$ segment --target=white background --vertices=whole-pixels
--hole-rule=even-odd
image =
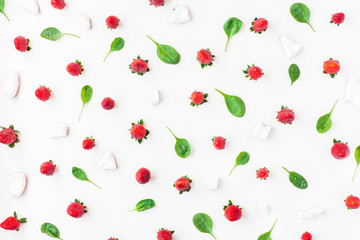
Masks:
[[[358,32],[360,4],[354,0],[337,1],[333,0],[307,2],[311,12],[311,21],[316,33],[305,24],[296,22],[288,11],[293,1],[284,0],[270,1],[266,0],[248,1],[233,0],[213,1],[168,0],[164,7],[149,6],[147,0],[69,1],[65,9],[61,11],[51,8],[50,0],[40,0],[41,15],[31,15],[23,10],[19,0],[6,2],[6,12],[11,22],[0,16],[0,74],[15,70],[20,72],[21,86],[17,97],[10,101],[1,90],[0,97],[0,124],[6,126],[13,124],[21,133],[21,142],[13,149],[0,145],[0,219],[6,219],[15,209],[19,216],[28,218],[28,223],[22,225],[19,232],[0,230],[0,239],[13,240],[50,239],[39,231],[42,223],[48,221],[60,228],[62,239],[106,239],[113,235],[121,240],[156,239],[156,231],[162,227],[175,231],[174,240],[191,239],[202,234],[191,224],[194,213],[207,212],[214,221],[213,233],[219,240],[254,239],[269,230],[277,216],[278,222],[271,236],[278,240],[299,239],[304,231],[312,232],[314,240],[351,240],[359,238],[359,210],[347,211],[343,201],[349,194],[360,196],[360,173],[353,184],[351,179],[355,166],[353,151],[360,142],[360,113],[349,103],[342,101],[349,76],[358,76],[360,36]],[[177,65],[167,65],[157,58],[155,45],[147,38],[146,33],[161,43],[169,44],[180,52],[182,61]],[[5,176],[18,171],[26,172],[28,179],[28,185],[24,195],[17,199],[10,197]],[[248,110],[243,118],[236,118],[228,112],[222,97],[214,88],[242,97]],[[278,37],[284,33],[302,45],[304,49],[294,60],[286,60]],[[243,21],[241,32],[230,40],[228,52],[224,52],[226,36],[222,28],[224,22],[233,15]],[[170,10],[178,4],[185,4],[190,8],[192,21],[182,25],[169,24]],[[186,159],[179,158],[174,151],[174,139],[165,127],[170,127],[178,137],[186,137],[192,146],[192,154]],[[150,132],[149,138],[140,145],[130,139],[129,129],[132,123],[142,118]],[[348,142],[352,153],[348,159],[341,161],[335,160],[330,153],[333,137]],[[332,115],[333,127],[329,132],[321,135],[316,132],[315,125],[319,116],[329,112],[336,99],[340,99]],[[242,220],[231,223],[224,218],[222,207],[230,199],[243,208]],[[65,36],[56,43],[40,38],[40,32],[51,25],[62,31],[79,35],[81,39]],[[138,54],[149,61],[150,72],[142,77],[131,73],[127,66]],[[88,207],[89,212],[80,219],[74,219],[67,215],[66,208],[75,198],[80,198]],[[300,173],[308,179],[309,187],[304,191],[292,186],[282,166]],[[45,132],[55,122],[66,122],[70,128],[68,138],[50,139]],[[97,166],[101,156],[110,150],[115,155],[120,168],[115,171],[104,171]],[[292,125],[282,125],[276,121],[276,115],[282,104],[296,111],[296,119]],[[216,57],[213,66],[202,69],[196,59],[196,52],[202,48],[210,48]],[[274,127],[267,141],[261,141],[252,136],[252,131],[260,119]],[[322,73],[323,62],[331,57],[341,62],[341,72],[333,79]],[[82,105],[80,97],[81,88],[88,83],[94,90],[93,98],[85,108],[80,123],[76,121]],[[322,206],[326,214],[311,220],[298,220],[295,211]],[[180,195],[172,186],[175,180],[186,174],[193,180],[191,192]],[[257,81],[246,80],[241,70],[254,63],[261,67],[266,75]],[[190,107],[189,97],[194,89],[209,93],[208,103],[196,108]],[[32,50],[26,53],[16,52],[12,41],[18,34],[30,38]],[[89,183],[79,181],[71,175],[71,166],[83,167],[90,179],[104,188],[100,190]],[[140,213],[127,211],[143,198],[153,198],[158,206],[150,210]],[[269,22],[268,30],[260,35],[249,32],[254,17],[266,17]],[[80,77],[72,77],[65,70],[67,64],[78,58],[84,65],[85,71]],[[33,92],[41,84],[52,88],[52,99],[44,103],[37,100]],[[141,167],[147,167],[152,172],[152,180],[146,185],[137,184],[134,173]],[[110,54],[106,62],[102,62],[114,37],[124,37],[125,49]],[[239,167],[227,177],[240,151],[248,151],[252,157],[247,165]],[[143,94],[151,89],[160,89],[161,103],[155,107],[148,105]],[[40,164],[51,159],[57,164],[57,170],[51,178],[39,173]],[[287,71],[291,63],[297,63],[301,70],[301,78],[291,87]],[[81,11],[90,16],[93,22],[93,30],[83,30],[75,19]],[[203,181],[217,175],[223,180],[219,191],[209,191],[204,188]],[[211,139],[216,134],[227,138],[226,150],[218,151],[213,148]],[[108,30],[104,24],[108,15],[117,15],[121,22],[117,30]],[[346,12],[346,21],[339,27],[329,23],[332,14],[341,11]],[[84,138],[93,135],[96,140],[96,147],[89,151],[82,150],[81,143]],[[116,108],[110,111],[102,110],[100,101],[108,96],[116,100]],[[265,165],[270,171],[270,177],[265,181],[256,180],[255,171]],[[260,217],[256,206],[265,203],[269,205],[269,217]]]

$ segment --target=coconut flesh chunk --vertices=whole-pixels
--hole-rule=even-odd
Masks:
[[[189,10],[187,6],[183,5],[178,5],[180,6],[177,6],[173,9],[172,10],[170,20],[171,23],[176,24],[180,24],[185,23],[191,20]]]
[[[39,5],[37,1],[38,0],[22,0],[22,5],[23,9],[30,13],[35,14],[39,14],[40,10]]]
[[[117,169],[117,165],[116,160],[112,153],[110,152],[108,152],[102,157],[98,165],[101,168],[105,170],[113,170]]]
[[[16,173],[9,175],[7,178],[7,180],[11,195],[16,198],[20,197],[23,193],[26,187],[26,181],[27,183],[26,175],[23,173]]]
[[[280,40],[282,44],[285,54],[288,59],[291,59],[298,55],[301,52],[302,48],[301,46],[289,38],[285,35],[281,35],[283,36],[280,36]]]
[[[19,85],[19,77],[18,72],[17,72],[13,71],[15,72],[10,72],[0,76],[0,81],[3,87],[5,92],[10,99],[14,98],[16,95],[18,91]]]

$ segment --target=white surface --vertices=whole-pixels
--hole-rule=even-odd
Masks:
[[[23,196],[15,200],[5,191],[1,191],[0,215],[3,220],[16,210],[19,216],[28,217],[28,223],[22,225],[19,232],[0,231],[0,239],[13,240],[50,240],[40,232],[40,225],[46,221],[56,224],[64,240],[87,239],[102,240],[114,235],[121,240],[156,239],[156,231],[162,227],[175,230],[174,240],[191,239],[200,234],[192,223],[193,214],[200,212],[207,212],[214,219],[214,235],[220,240],[255,239],[270,228],[277,216],[278,221],[272,234],[274,240],[299,239],[303,232],[310,231],[317,240],[355,240],[359,233],[360,210],[347,211],[343,201],[349,194],[360,195],[360,173],[352,184],[351,180],[355,166],[353,151],[360,143],[360,113],[349,103],[342,101],[349,75],[358,76],[360,37],[356,29],[360,24],[360,2],[353,0],[306,1],[312,12],[311,22],[317,32],[313,32],[308,25],[296,22],[288,12],[292,1],[284,0],[270,1],[266,0],[250,1],[228,0],[220,1],[168,0],[164,7],[151,7],[146,0],[118,1],[97,1],[69,0],[66,9],[60,11],[52,8],[48,0],[39,1],[41,11],[39,15],[26,14],[21,8],[19,0],[7,1],[5,10],[11,22],[1,16],[0,73],[20,70],[21,86],[18,96],[10,101],[4,94],[0,95],[1,126],[12,124],[21,131],[21,141],[12,149],[1,145],[0,189],[6,189],[6,176],[14,172],[28,172],[28,186]],[[157,58],[155,45],[147,38],[146,33],[161,43],[170,44],[182,54],[179,65],[167,65]],[[222,96],[214,88],[239,96],[246,102],[247,112],[243,118],[237,118],[228,113]],[[284,33],[303,44],[303,52],[290,61],[284,56],[279,37]],[[175,154],[173,137],[165,127],[170,127],[178,136],[187,138],[193,149],[188,159],[181,159]],[[225,54],[226,36],[222,29],[224,21],[233,16],[239,17],[244,23],[240,33],[232,38]],[[184,3],[191,9],[192,21],[175,26],[169,22],[170,9]],[[352,153],[345,161],[335,160],[330,153],[333,137],[348,142]],[[139,144],[130,138],[129,129],[132,123],[142,118],[150,132],[148,139]],[[78,34],[82,39],[66,36],[54,43],[40,38],[40,31],[53,25],[64,32]],[[328,133],[318,134],[315,129],[317,119],[331,109],[335,99],[340,99],[332,114],[333,126]],[[231,223],[224,218],[222,207],[230,200],[242,206],[244,215],[241,220]],[[67,138],[49,139],[44,130],[53,122],[67,122],[70,130]],[[307,178],[310,187],[304,191],[292,186],[282,166],[300,173]],[[74,219],[67,215],[66,208],[77,197],[88,206],[88,213],[80,219]],[[129,65],[138,54],[149,61],[150,72],[141,77],[130,72]],[[260,119],[274,127],[271,136],[266,142],[252,137],[252,131]],[[118,161],[119,169],[114,171],[104,171],[97,166],[102,154],[111,150]],[[296,118],[292,125],[282,125],[275,120],[282,104],[295,110]],[[196,52],[202,48],[210,48],[215,57],[213,66],[202,69],[196,59]],[[341,70],[334,79],[322,73],[323,62],[331,57],[340,61]],[[85,108],[80,123],[77,120],[82,104],[80,97],[81,88],[88,83],[94,90],[93,98]],[[193,180],[191,192],[180,195],[172,185],[177,178],[186,174]],[[325,214],[310,220],[297,219],[295,212],[315,206],[325,208]],[[252,33],[249,29],[254,17],[266,17],[269,22],[269,29],[261,35]],[[241,71],[254,62],[266,73],[257,81],[249,81]],[[104,189],[98,189],[89,183],[79,181],[71,175],[71,166],[82,167],[91,179]],[[209,93],[208,102],[196,108],[191,108],[189,98],[194,89]],[[161,91],[162,103],[152,108],[145,102],[142,94],[155,88]],[[143,213],[129,212],[140,199],[153,198],[158,206]],[[31,52],[22,53],[14,49],[13,40],[19,34],[31,39]],[[120,35],[126,41],[123,51],[110,54],[105,63],[102,63],[112,40]],[[72,77],[65,71],[66,65],[78,58],[86,69],[80,77]],[[238,167],[231,177],[227,176],[238,154],[245,150],[251,154],[248,165]],[[52,89],[52,97],[45,103],[36,99],[34,92],[41,83]],[[48,177],[39,174],[40,163],[51,159],[57,164],[54,176]],[[136,182],[135,173],[141,166],[151,170],[152,177],[149,183],[141,185]],[[217,191],[207,191],[202,182],[213,176],[222,177],[222,187]],[[83,30],[75,17],[81,12],[86,12],[93,21],[93,30]],[[302,76],[292,87],[288,75],[288,66],[293,63],[299,64]],[[117,30],[108,30],[105,25],[106,17],[113,14],[120,16],[122,23]],[[213,148],[211,139],[215,134],[227,138],[226,150],[218,151]],[[329,23],[332,13],[341,11],[346,13],[346,21],[340,27]],[[256,180],[255,171],[264,165],[270,169],[272,175],[265,181]],[[118,105],[112,111],[104,111],[101,106],[101,100],[107,96],[112,97]],[[89,152],[81,148],[84,137],[93,135],[97,146]],[[259,217],[257,206],[265,202],[272,208],[269,217]]]
[[[297,216],[298,218],[307,219],[311,219],[319,216],[323,214],[324,213],[324,209],[320,208],[310,208],[310,209],[303,211],[299,211],[297,212]]]

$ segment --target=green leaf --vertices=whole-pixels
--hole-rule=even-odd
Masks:
[[[248,152],[244,151],[243,152],[239,152],[241,153],[237,156],[235,165],[234,166],[230,172],[229,175],[230,176],[233,171],[236,167],[240,165],[244,165],[248,163],[250,158],[250,156]]]
[[[274,227],[277,221],[277,219],[276,219],[270,230],[270,231],[267,232],[263,234],[258,237],[258,240],[272,240],[271,238],[271,234]]]
[[[355,151],[355,159],[357,164],[356,167],[352,180],[353,182],[358,168],[360,164],[360,146],[358,146]]]
[[[222,94],[225,100],[226,105],[228,109],[231,114],[237,117],[242,117],[245,115],[246,109],[245,104],[241,98],[236,96],[228,95],[224,93],[217,89],[214,90],[218,91],[221,95]]]
[[[82,181],[87,181],[91,183],[101,189],[101,187],[100,187],[88,179],[87,175],[86,174],[83,170],[79,168],[74,166],[72,169],[72,173],[74,177]]]
[[[224,23],[223,28],[228,38],[227,39],[225,50],[226,52],[227,50],[227,48],[230,38],[239,32],[242,26],[242,21],[239,19],[235,17],[231,17]]]
[[[115,38],[111,44],[110,50],[104,59],[103,61],[104,63],[106,59],[110,53],[115,51],[119,51],[123,48],[125,43],[123,39],[120,37],[116,38]]]
[[[216,240],[216,239],[212,232],[213,226],[213,222],[211,218],[207,214],[203,213],[198,213],[193,216],[193,223],[194,225],[200,232],[209,234]]]
[[[87,85],[86,85],[82,88],[81,93],[81,99],[83,103],[83,105],[81,111],[79,115],[78,121],[80,121],[81,115],[83,110],[85,106],[91,99],[93,94],[93,90],[91,86]]]
[[[67,35],[73,36],[79,38],[81,38],[78,36],[73,34],[65,33],[60,32],[57,28],[51,27],[44,29],[41,33],[41,37],[42,37],[49,40],[54,41],[55,41],[61,38],[62,36]]]
[[[130,210],[130,211],[134,211],[141,212],[152,208],[155,207],[155,201],[151,199],[146,199],[139,201],[136,205],[135,209]]]
[[[291,64],[288,70],[289,75],[291,80],[291,85],[298,79],[300,75],[300,71],[299,67],[295,64]]]
[[[5,13],[4,9],[5,11],[5,0],[0,0],[0,12],[6,17],[9,22],[10,20]]]
[[[290,10],[291,15],[293,16],[296,21],[303,23],[307,23],[311,28],[315,33],[315,31],[310,22],[310,11],[308,7],[305,4],[301,3],[295,3],[291,5]]]
[[[175,138],[176,139],[175,150],[178,156],[182,158],[186,158],[190,155],[191,151],[190,145],[188,141],[187,140],[183,138],[179,138],[167,127],[168,129]]]
[[[60,236],[60,232],[56,226],[50,223],[46,222],[47,223],[42,224],[41,228],[41,232],[46,234],[51,237],[59,239],[61,239]]]
[[[316,127],[317,131],[320,133],[324,133],[328,131],[331,127],[332,125],[331,115],[337,103],[337,99],[336,101],[332,108],[330,112],[320,117],[317,122]]]
[[[291,171],[292,172],[288,171],[284,166],[283,169],[289,173],[289,179],[292,184],[296,187],[300,189],[306,189],[308,186],[308,184],[305,178],[301,175],[295,172]]]
[[[159,44],[149,36],[148,35],[146,36],[150,39],[156,44],[157,48],[157,55],[159,58],[161,60],[166,63],[171,64],[178,64],[180,60],[180,54],[172,47],[168,45]]]

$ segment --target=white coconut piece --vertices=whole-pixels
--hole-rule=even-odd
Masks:
[[[298,55],[301,51],[302,49],[301,45],[300,45],[289,38],[285,35],[281,35],[283,36],[280,36],[280,40],[282,44],[285,54],[288,59],[291,59]]]
[[[180,24],[188,22],[191,20],[189,10],[187,6],[183,5],[178,5],[180,6],[177,6],[173,9],[172,10],[170,20],[171,23],[176,24]]]
[[[217,190],[219,188],[220,178],[216,177],[212,177],[214,178],[211,178],[205,181],[204,184],[205,188],[208,190]]]
[[[145,98],[148,103],[154,106],[158,104],[159,104],[160,100],[159,91],[157,90],[153,90],[151,91],[146,93]]]
[[[20,197],[23,193],[26,187],[26,181],[27,183],[26,175],[23,173],[16,173],[9,175],[7,178],[7,180],[9,187],[11,195],[16,198]]]
[[[259,139],[262,140],[266,140],[268,137],[272,128],[272,126],[264,125],[262,121],[260,121],[255,128],[253,132],[253,135]]]
[[[61,123],[57,123],[50,127],[48,134],[49,133],[50,138],[59,138],[67,136],[68,132],[68,128],[67,124]]]
[[[117,169],[117,163],[115,158],[111,152],[108,152],[102,157],[98,165],[100,167],[105,170],[113,170]]]
[[[346,88],[345,98],[344,99],[349,102],[353,104],[356,108],[360,108],[360,83],[358,79],[354,77],[350,77]]]
[[[314,218],[322,214],[323,214],[324,210],[325,209],[319,208],[313,208],[303,211],[298,211],[297,214],[297,218],[304,219],[309,219]]]
[[[268,208],[267,204],[261,204],[263,205],[259,205],[258,208],[259,212],[261,217],[265,217],[268,216]]]
[[[10,72],[0,76],[0,81],[8,97],[11,99],[15,97],[18,91],[19,85],[19,77],[18,72],[17,72],[13,71],[15,72]]]
[[[83,13],[81,13],[77,16],[77,20],[80,24],[85,30],[90,30],[92,27],[92,23],[90,17]]]
[[[35,14],[39,14],[40,10],[39,5],[37,1],[38,0],[22,0],[22,5],[23,9],[30,13]]]

